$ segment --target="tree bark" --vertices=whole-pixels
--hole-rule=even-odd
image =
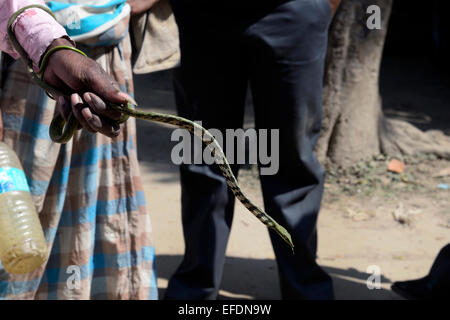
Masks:
[[[383,116],[381,108],[381,101],[378,84],[381,59],[393,0],[343,0],[337,12],[330,30],[328,55],[324,83],[324,98],[322,131],[316,150],[319,158],[322,162],[327,158],[334,163],[343,166],[348,166],[361,159],[380,153],[380,144],[379,133]],[[369,16],[366,12],[367,8],[372,5],[378,5],[381,10],[381,29],[368,30],[367,21]]]
[[[450,159],[450,138],[439,131],[423,132],[407,122],[385,118],[382,111],[382,102],[379,91],[379,74],[383,51],[393,0],[343,0],[335,16],[330,30],[328,51],[324,82],[322,131],[316,149],[319,160],[323,163],[329,161],[336,165],[343,167],[348,167],[359,161],[381,153],[400,158],[404,155],[413,155],[419,153],[434,154],[442,158]],[[377,5],[381,10],[381,29],[370,30],[367,26],[367,8],[372,5]]]

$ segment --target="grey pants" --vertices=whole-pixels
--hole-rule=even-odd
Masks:
[[[242,127],[247,87],[250,83],[257,129],[280,129],[279,168],[277,174],[261,176],[265,209],[292,234],[295,246],[295,255],[278,236],[270,232],[279,272],[283,299],[333,299],[332,279],[316,264],[317,233],[316,224],[323,191],[324,173],[312,151],[320,132],[323,73],[331,11],[328,0],[258,1],[253,0],[237,1],[203,1],[171,0],[179,28],[182,58],[180,69],[176,71],[175,84],[177,107],[180,115],[195,120],[201,120],[206,128],[233,129]],[[216,165],[181,165],[182,200],[182,218],[186,249],[183,261],[169,282],[165,299],[216,299],[222,276],[226,248],[233,217],[234,198]],[[238,167],[233,165],[233,170],[237,173]]]

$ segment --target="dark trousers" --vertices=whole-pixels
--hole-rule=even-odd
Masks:
[[[270,231],[270,235],[277,261],[283,299],[332,299],[333,295],[331,278],[315,263],[317,242],[316,224],[324,186],[324,172],[312,152],[321,128],[321,110],[324,61],[327,45],[327,33],[332,13],[328,0],[259,1],[228,1],[219,8],[220,1],[200,1],[172,0],[172,5],[180,31],[181,68],[176,71],[175,86],[178,111],[181,116],[201,121],[206,128],[233,129],[242,128],[246,93],[249,83],[253,97],[256,127],[262,129],[280,129],[279,170],[275,175],[262,175],[261,180],[265,209],[292,234],[295,247],[295,255],[281,239]],[[182,202],[182,218],[186,249],[183,261],[169,282],[165,299],[216,299],[222,276],[226,248],[233,217],[234,198],[216,165],[181,165]],[[233,170],[237,173],[238,167],[233,165]]]

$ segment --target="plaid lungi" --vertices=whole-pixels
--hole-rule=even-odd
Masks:
[[[64,146],[50,141],[48,130],[55,111],[55,102],[47,97],[43,91],[33,84],[20,62],[14,62],[8,70],[0,101],[3,120],[3,139],[17,154],[23,165],[40,218],[50,250],[48,263],[35,272],[22,276],[6,274],[0,263],[0,297],[4,299],[157,299],[157,287],[154,269],[154,251],[150,221],[146,206],[137,158],[135,119],[131,118],[122,126],[120,135],[114,139],[98,134],[92,134],[83,129],[77,132],[72,140]],[[88,55],[100,63],[105,70],[111,74],[126,92],[133,94],[133,86],[130,60],[131,52],[130,40],[127,36],[119,45],[112,47],[99,47],[88,49]]]

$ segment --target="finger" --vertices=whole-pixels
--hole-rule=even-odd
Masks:
[[[83,104],[83,102],[81,98],[78,94],[72,94],[71,97],[71,102],[72,110],[74,115],[81,125],[81,126],[87,130],[92,133],[95,133],[96,131],[92,129],[90,125],[88,123],[85,118],[82,114],[82,110],[86,108],[88,109],[88,106]]]
[[[114,110],[107,106],[107,105],[101,98],[96,95],[92,93],[84,93],[83,96],[84,100],[91,108],[96,114],[115,120],[119,120],[121,118],[122,114],[118,111]]]
[[[117,137],[120,133],[120,126],[110,121],[106,118],[97,115],[93,113],[87,108],[82,110],[82,114],[85,118],[87,122],[91,127],[94,130],[111,138]]]
[[[101,96],[104,100],[109,101],[114,103],[123,104],[129,103],[136,104],[133,98],[132,98],[127,94],[120,91],[119,86],[116,81],[114,81],[96,62],[96,67],[92,67],[88,70],[85,71],[86,79],[90,91],[94,92]]]
[[[93,112],[85,105],[81,110],[81,114],[92,131],[101,133],[109,137],[113,138],[118,136],[120,132],[120,126],[110,121],[106,118],[98,115]]]
[[[57,107],[59,112],[65,121],[67,121],[71,111],[71,109],[70,105],[64,96],[60,96],[59,98],[58,96]]]

